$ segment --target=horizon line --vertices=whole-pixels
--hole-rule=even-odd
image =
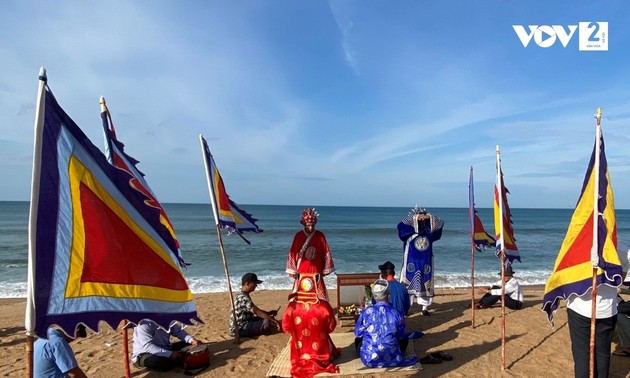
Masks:
[[[408,206],[390,206],[368,205],[311,205],[283,204],[239,203],[239,206],[272,206],[295,207],[344,207],[367,208],[413,208]],[[558,208],[546,207],[511,207],[512,210],[516,209],[529,210],[564,210],[575,209],[575,207]],[[191,202],[160,202],[166,205],[204,205],[211,206],[211,203]],[[436,206],[430,208],[437,209],[468,209],[468,207],[450,206]],[[0,200],[0,203],[7,202],[29,203],[31,201],[25,200]],[[475,206],[475,209],[493,209],[493,207],[481,207]],[[625,208],[615,208],[615,211],[620,210],[630,210]]]

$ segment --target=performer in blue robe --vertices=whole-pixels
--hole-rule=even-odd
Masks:
[[[399,237],[403,242],[404,249],[403,264],[400,281],[406,285],[410,295],[417,298],[418,304],[422,306],[422,316],[429,316],[428,308],[431,304],[434,295],[433,274],[433,243],[441,238],[444,222],[439,218],[416,206],[397,226]]]
[[[416,364],[417,360],[416,356],[405,357],[404,353],[409,343],[409,338],[407,334],[404,316],[399,310],[391,306],[389,302],[389,283],[385,280],[377,279],[372,286],[372,294],[375,304],[367,307],[362,311],[356,323],[355,330],[355,348],[365,366],[376,368],[402,366],[411,366]]]

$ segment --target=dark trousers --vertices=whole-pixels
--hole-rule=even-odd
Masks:
[[[259,317],[255,317],[247,322],[239,331],[239,337],[253,337],[269,333],[270,331],[270,324],[269,320],[263,319]]]
[[[497,302],[501,299],[501,295],[494,295],[487,293],[480,299],[479,304],[484,308],[488,308],[493,306]],[[522,308],[522,302],[517,301],[512,298],[506,294],[505,297],[505,306],[513,310],[517,310]],[[495,285],[491,289],[500,289],[501,287]]]
[[[574,364],[575,378],[584,378],[589,377],[590,343],[590,327],[591,319],[583,316],[568,308],[568,322],[571,341]],[[607,378],[609,374],[609,368],[611,352],[611,344],[617,318],[616,315],[610,318],[596,320],[595,339],[595,369],[594,376],[598,378]]]
[[[178,366],[179,362],[166,357],[159,356],[148,353],[143,353],[138,356],[137,363],[137,367],[144,367],[148,369],[164,372],[169,371]],[[179,351],[183,348],[189,344],[185,342],[180,341],[171,345],[170,350],[173,351]]]
[[[409,339],[407,338],[403,338],[405,339],[399,339],[398,341],[399,347],[402,353],[404,354],[406,349],[408,345]],[[360,352],[362,345],[363,338],[355,338],[355,349],[357,353],[357,355],[360,355]]]

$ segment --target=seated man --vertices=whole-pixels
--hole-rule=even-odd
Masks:
[[[612,354],[620,356],[630,357],[630,301],[626,301],[618,294],[619,301],[617,307],[618,312],[617,317],[616,329],[619,336],[619,343],[616,349]],[[626,264],[623,274],[623,278],[627,279],[627,273],[630,257],[630,249],[620,242],[619,241],[617,246],[622,264]],[[627,254],[627,258],[624,258],[623,253]]]
[[[172,322],[168,331],[160,327],[154,322],[150,320],[141,320],[134,330],[133,337],[133,346],[132,361],[136,367],[145,367],[153,370],[165,372],[170,370],[180,365],[183,355],[180,351],[189,344],[195,346],[199,344],[197,340],[186,332],[178,322]],[[182,341],[174,343],[170,343],[170,336],[174,336]]]
[[[258,279],[256,274],[252,273],[247,273],[242,276],[242,286],[240,291],[235,298],[235,309],[239,332],[239,337],[251,337],[278,331],[280,328],[279,321],[274,318],[277,314],[277,310],[265,311],[258,308],[253,302],[250,295],[262,281]],[[236,329],[232,310],[230,313],[230,335],[235,336]]]
[[[34,360],[33,369],[33,376],[40,378],[54,378],[59,377],[82,378],[87,377],[78,364],[73,351],[68,344],[76,339],[67,336],[61,331],[52,327],[47,330],[48,339],[39,338],[35,341],[33,353]],[[76,334],[77,337],[86,337],[86,328],[82,324],[78,324]]]
[[[380,277],[388,282],[389,298],[389,302],[392,306],[400,311],[403,315],[407,315],[411,305],[410,298],[405,285],[395,279],[395,267],[393,263],[387,260],[384,264],[378,266],[380,272]],[[376,303],[373,299],[372,304]]]
[[[311,377],[320,373],[336,373],[340,370],[332,361],[334,357],[340,355],[340,350],[334,346],[330,337],[336,326],[336,322],[333,310],[325,298],[325,294],[320,291],[321,287],[318,282],[323,276],[318,273],[298,273],[296,278],[297,282],[297,292],[290,296],[294,298],[288,304],[282,320],[283,331],[291,336],[289,343],[290,347],[291,376],[295,378],[304,378]]]
[[[478,294],[484,294],[483,296],[476,305],[476,309],[485,309],[490,307],[501,299],[501,290],[502,281],[505,282],[505,306],[513,310],[521,309],[523,304],[523,293],[519,283],[513,276],[514,272],[510,264],[505,270],[503,280],[500,280],[491,287],[487,288],[479,288],[477,291]],[[502,275],[500,271],[498,275]]]
[[[622,298],[619,304],[618,302],[618,311],[616,327],[619,337],[619,343],[616,350],[611,354],[621,356],[630,357],[630,301],[624,301]]]
[[[355,327],[355,347],[364,366],[378,368],[382,367],[405,366],[415,365],[417,361],[416,356],[404,360],[403,354],[408,344],[405,328],[405,321],[402,313],[389,304],[389,297],[388,282],[379,278],[373,285],[372,294],[376,302],[374,305],[366,307],[361,313]]]

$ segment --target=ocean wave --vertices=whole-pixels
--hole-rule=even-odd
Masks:
[[[224,276],[200,276],[186,278],[190,288],[193,294],[228,292],[228,285]],[[453,273],[449,274],[436,274],[435,288],[455,288],[470,287],[470,274],[462,273]],[[293,280],[286,275],[270,274],[262,274],[258,277],[264,282],[258,286],[258,290],[290,290],[293,286]],[[520,271],[516,277],[522,285],[544,285],[551,271],[534,270],[532,271]],[[22,298],[26,297],[27,286],[26,282],[4,282],[0,290],[0,298]],[[489,286],[500,279],[495,272],[482,272],[475,275],[475,286]],[[237,292],[241,288],[240,276],[230,278],[231,287],[233,292]],[[325,277],[326,286],[331,289],[337,289],[335,274]]]
[[[0,288],[0,298],[25,298],[27,291],[27,282],[3,282]]]
[[[192,292],[196,294],[222,292],[228,292],[226,277],[207,276],[189,278],[188,281]],[[453,288],[470,287],[470,274],[460,273],[454,273],[450,274],[437,274],[435,281],[435,288]],[[293,281],[286,276],[270,275],[259,275],[259,279],[263,280],[263,283],[258,286],[258,290],[290,290],[293,286]],[[516,277],[521,285],[544,285],[551,272],[540,270],[538,271],[524,271]],[[484,272],[475,275],[475,286],[489,286],[498,281],[499,277],[496,273]],[[326,286],[331,289],[336,289],[337,287],[335,275],[325,277]],[[230,281],[233,291],[238,291],[241,285],[240,278],[231,277]]]

